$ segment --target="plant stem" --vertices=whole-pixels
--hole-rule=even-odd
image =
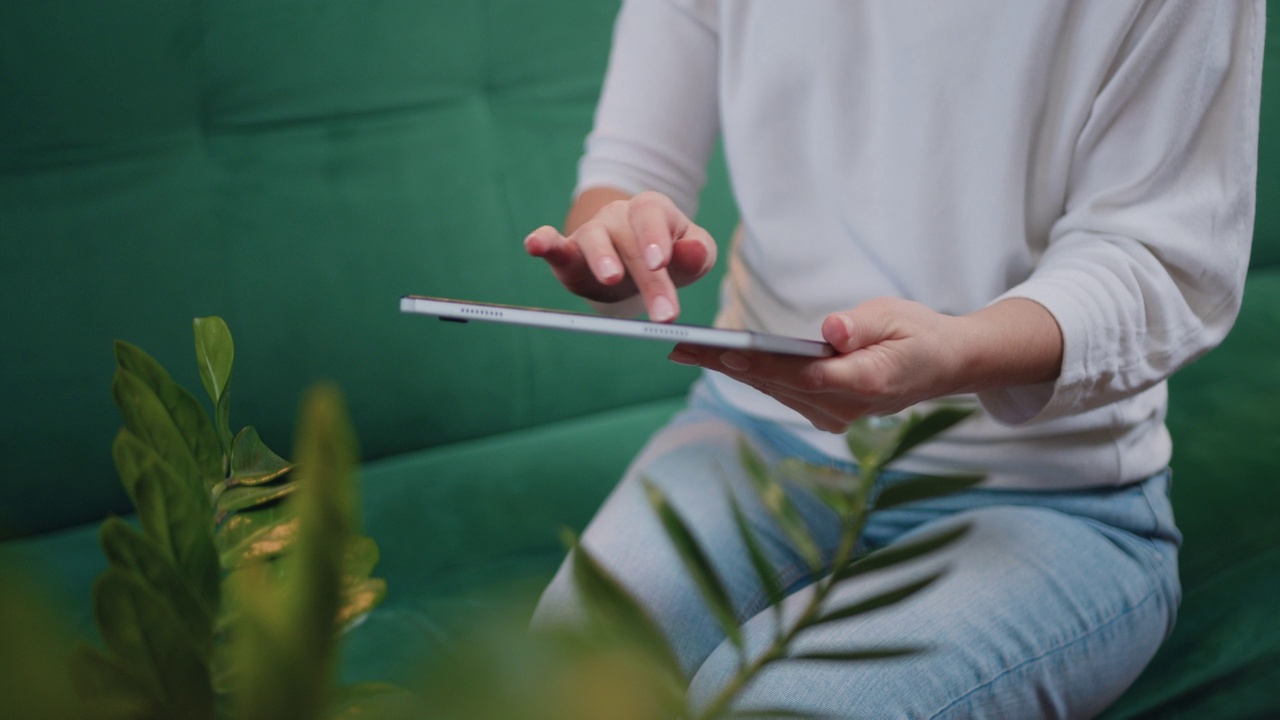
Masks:
[[[722,715],[736,696],[768,665],[786,657],[787,650],[799,634],[810,627],[818,618],[823,605],[834,586],[834,572],[851,561],[866,521],[866,497],[850,504],[853,510],[841,518],[843,527],[837,551],[830,566],[832,572],[816,582],[814,592],[806,606],[790,629],[782,632],[783,617],[781,613],[777,613],[778,633],[770,646],[759,656],[748,664],[744,663],[734,677],[702,712],[695,716],[693,720],[708,720]],[[879,468],[871,467],[866,470],[867,474],[864,483],[867,492],[873,487]]]

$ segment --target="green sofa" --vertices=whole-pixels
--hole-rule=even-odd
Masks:
[[[539,263],[524,256],[520,241],[531,228],[562,218],[602,74],[617,3],[592,0],[6,0],[0,7],[0,293],[5,311],[0,386],[0,568],[27,567],[52,588],[78,632],[93,633],[88,587],[105,565],[95,541],[98,522],[129,507],[111,466],[110,444],[119,422],[109,395],[114,337],[150,350],[186,387],[199,390],[189,325],[192,316],[222,315],[236,338],[232,424],[256,426],[268,444],[288,455],[299,398],[310,383],[331,378],[345,391],[365,458],[361,476],[365,530],[380,543],[389,598],[346,640],[344,678],[403,681],[413,658],[449,645],[467,625],[498,611],[526,613],[563,554],[558,527],[582,527],[645,437],[677,409],[692,372],[668,362],[662,345],[478,325],[465,327],[399,314],[399,295],[418,293],[577,309]],[[1275,410],[1280,388],[1280,81],[1265,85],[1258,222],[1251,273],[1239,325],[1221,348],[1174,377],[1169,422],[1176,439],[1174,503],[1187,540],[1181,560],[1186,597],[1176,631],[1144,676],[1111,712],[1114,717],[1268,717],[1280,714],[1280,521],[1280,421]],[[715,164],[700,218],[721,239],[736,221],[723,169]],[[716,288],[710,281],[687,293],[687,321],[709,322]],[[1280,74],[1280,30],[1272,26],[1266,72]]]

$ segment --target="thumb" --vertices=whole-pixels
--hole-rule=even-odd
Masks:
[[[531,256],[541,258],[555,268],[569,268],[582,261],[582,255],[576,244],[572,243],[556,229],[547,224],[536,229],[525,238],[524,245],[526,252]]]
[[[868,313],[861,313],[854,310],[829,314],[823,321],[822,332],[824,338],[839,354],[848,354],[867,346],[872,345],[882,339],[883,329],[878,327],[874,318]]]

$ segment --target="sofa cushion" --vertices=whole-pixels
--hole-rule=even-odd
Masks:
[[[365,532],[377,541],[382,555],[373,575],[388,580],[388,598],[347,639],[345,673],[352,681],[367,679],[410,681],[415,665],[408,662],[456,641],[472,623],[502,616],[518,622],[527,616],[534,600],[564,556],[560,529],[581,530],[648,437],[676,411],[683,401],[672,398],[366,463],[359,471]],[[24,568],[45,584],[65,612],[70,628],[87,637],[95,637],[89,589],[107,565],[96,541],[97,522],[0,544],[0,568]]]

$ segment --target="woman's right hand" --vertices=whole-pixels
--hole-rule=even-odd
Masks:
[[[632,197],[614,188],[594,188],[581,193],[566,221],[566,236],[550,226],[539,227],[524,240],[527,253],[545,260],[558,280],[570,291],[589,300],[606,303],[620,302],[639,294],[652,321],[671,322],[679,316],[679,303],[676,290],[702,277],[715,265],[717,246],[707,231],[692,222],[666,195],[650,191]]]

